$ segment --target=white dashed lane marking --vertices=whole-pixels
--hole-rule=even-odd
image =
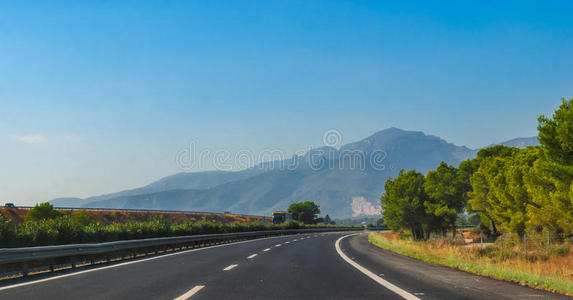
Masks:
[[[188,299],[206,286],[203,285],[197,285],[184,294],[174,299],[177,300],[184,300]]]
[[[224,271],[228,271],[233,269],[234,268],[238,266],[238,264],[233,264],[231,265],[230,265],[223,269]]]

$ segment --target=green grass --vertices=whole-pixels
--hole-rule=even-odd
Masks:
[[[469,257],[458,257],[446,251],[442,255],[438,255],[417,251],[413,247],[409,247],[406,243],[391,241],[375,233],[369,234],[369,242],[381,248],[424,261],[454,268],[464,271],[497,279],[514,282],[534,288],[552,291],[569,295],[573,295],[573,282],[556,278],[545,277],[518,270],[507,269],[507,266],[498,266],[484,263],[480,260],[476,260]],[[422,242],[412,242],[415,243],[424,243]]]

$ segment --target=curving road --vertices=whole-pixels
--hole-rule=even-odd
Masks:
[[[0,299],[233,299],[264,299],[287,298],[322,299],[524,299],[572,299],[567,297],[490,279],[426,263],[378,249],[367,242],[367,234],[327,233],[284,236],[197,249],[83,270],[75,273],[59,274],[24,282],[14,282],[0,288]]]

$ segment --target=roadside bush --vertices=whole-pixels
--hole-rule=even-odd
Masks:
[[[36,204],[29,212],[27,216],[27,220],[32,221],[37,221],[42,220],[53,219],[62,216],[61,212],[54,209],[53,205],[48,202],[43,202],[45,203]]]
[[[570,250],[570,247],[568,246],[564,247],[559,247],[555,248],[552,250],[553,254],[561,256],[564,256],[568,254]]]
[[[16,227],[11,220],[5,218],[0,215],[0,247],[24,247],[79,243],[97,243],[121,240],[152,238],[160,237],[241,232],[268,230],[314,228],[339,227],[353,227],[351,226],[316,225],[306,225],[300,222],[291,220],[281,224],[266,224],[259,222],[242,223],[238,222],[228,223],[219,223],[208,221],[200,221],[194,222],[186,221],[178,224],[170,223],[161,218],[154,219],[150,221],[121,223],[115,223],[104,225],[94,221],[85,214],[79,212],[69,216],[59,217],[52,219],[29,220]]]
[[[1,248],[3,244],[4,244],[8,245],[14,243],[16,236],[16,228],[14,224],[11,220],[6,218],[0,214],[0,240],[2,243]]]
[[[297,221],[293,220],[289,220],[282,224],[284,224],[284,225],[282,229],[300,229],[305,227],[304,223]]]
[[[74,212],[71,216],[71,220],[74,225],[77,225],[86,226],[95,222],[88,214],[85,210],[81,210]]]

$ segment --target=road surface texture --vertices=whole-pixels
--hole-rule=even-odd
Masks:
[[[192,250],[77,271],[73,273],[57,274],[41,279],[33,278],[29,281],[9,282],[0,287],[0,299],[232,299],[281,299],[288,298],[311,299],[566,299],[571,298],[490,279],[423,262],[382,250],[367,243],[367,233],[352,234],[346,233],[326,233],[282,236]],[[335,246],[338,240],[338,251]]]

